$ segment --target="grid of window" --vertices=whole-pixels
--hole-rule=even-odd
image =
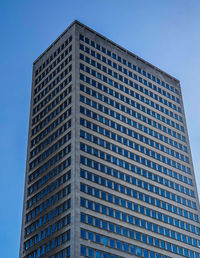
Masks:
[[[88,141],[107,149],[119,154],[129,158],[133,160],[135,160],[135,157],[133,153],[126,149],[118,146],[109,142],[110,141],[105,141],[104,138],[100,138],[95,135],[88,133],[82,130],[81,129],[80,134],[81,138],[85,139]],[[180,191],[179,185],[171,181],[170,180],[171,184],[168,186],[178,191]],[[128,144],[125,146],[129,146],[131,148],[129,149],[134,149],[138,151],[138,149]],[[190,195],[190,192],[188,188],[186,188],[185,191],[187,195]],[[182,203],[185,205],[186,202],[183,197]],[[181,190],[184,194],[184,188],[180,188],[183,190]],[[193,197],[194,197],[193,192],[192,190],[191,195]],[[188,203],[189,208],[192,205]],[[94,152],[93,155],[97,156]],[[152,152],[150,151],[149,151],[150,153]],[[179,198],[180,197],[176,198],[179,199]],[[154,176],[155,178],[155,173]],[[149,156],[151,156],[150,154]]]
[[[63,92],[55,99],[47,106],[36,116],[32,119],[32,126],[34,125],[39,121],[50,111],[57,105],[71,92],[71,87],[70,87]],[[71,102],[71,96],[69,99],[69,102]],[[41,107],[41,105],[38,106]]]
[[[192,207],[192,205],[195,207],[194,203],[193,205],[191,201],[192,200],[188,200],[184,198],[186,197],[181,197],[178,195],[171,193],[172,194],[168,194],[163,190],[162,189],[159,191],[159,188],[155,188],[157,189],[157,194],[161,195],[161,191],[163,197],[167,197],[168,199],[172,199],[172,200],[182,204],[189,207]],[[110,148],[107,147],[107,149],[109,149],[113,151],[118,153],[115,148],[115,144],[113,149],[112,146],[113,146],[112,143]],[[92,148],[90,152],[90,148],[87,144],[87,152],[91,154],[92,154]],[[98,153],[96,149],[95,148],[93,155],[98,156]],[[85,152],[85,148],[84,144],[81,144],[81,150],[84,150]],[[153,187],[148,186],[147,190],[153,191]],[[103,144],[101,145],[99,146],[104,146],[106,145],[102,145],[104,144],[104,142],[101,142]],[[174,182],[173,185],[172,184],[171,188],[174,188]],[[121,149],[122,151],[124,150],[122,149]],[[111,158],[110,161],[111,163]],[[101,155],[103,155],[102,153]],[[106,159],[105,157],[104,159]]]
[[[68,143],[70,139],[67,137],[65,136],[63,137],[56,142],[50,147],[46,150],[44,151],[32,161],[31,160],[29,167],[30,165],[30,170],[35,167],[39,164],[44,160],[47,158],[61,147],[67,143]],[[70,153],[71,147],[70,143],[66,148],[66,150],[67,154],[69,151]]]
[[[151,94],[151,99],[143,96],[143,95],[142,93],[141,95],[139,90],[135,91],[132,91],[133,95],[133,97],[138,99],[140,101],[148,105],[152,108],[165,114],[165,115],[177,120],[183,123],[183,121],[182,116],[170,110],[162,105],[158,104],[157,102],[167,105],[165,106],[169,106],[169,104],[166,100],[165,102],[162,97],[158,97],[157,93],[156,95]],[[97,72],[93,69],[81,63],[80,64],[80,70],[84,71],[93,76],[101,80],[105,83],[107,83],[112,86],[115,86],[117,83],[116,78],[117,80],[119,76],[120,81],[124,82],[134,88],[138,90],[139,86],[131,81],[126,80],[121,76],[116,73],[115,80],[111,79],[110,79],[102,73]],[[144,88],[140,88],[141,92],[145,92]],[[123,89],[123,85],[119,84],[121,85],[118,87]],[[112,76],[112,70],[110,70],[110,76]],[[101,71],[100,67],[101,68],[103,69],[104,65],[102,68],[100,64],[100,66],[99,70]],[[107,71],[107,69],[104,69],[103,72]],[[146,92],[147,96],[149,92]],[[170,107],[172,106],[171,104]]]
[[[93,118],[93,119],[98,121],[105,125],[109,126],[114,129],[122,133],[123,134],[128,134],[128,128],[115,122],[92,111],[81,106],[80,111],[80,112],[88,117]],[[169,176],[179,180],[190,185],[194,185],[192,183],[192,179],[186,177],[186,176],[166,168],[166,167],[161,168],[159,164],[158,167],[158,171],[162,172],[165,174],[169,175]],[[93,130],[93,131],[97,132],[97,128],[98,128],[96,124],[91,122],[87,120],[85,121],[82,117],[80,120],[81,125],[85,126],[89,129]],[[135,125],[135,128],[142,130],[141,128],[137,126],[137,122]],[[144,139],[144,136],[141,138]],[[188,173],[190,174],[189,171],[188,169]]]
[[[105,214],[110,217],[122,220],[122,221],[127,222],[131,224],[135,221],[132,216],[121,211],[114,209],[111,208],[93,201],[91,201],[81,197],[81,206],[88,209],[96,212],[99,213]],[[155,242],[151,242],[152,239],[151,237],[149,240],[150,241],[148,244],[155,246],[155,247],[164,248],[168,251],[185,256],[186,257],[194,257],[194,255],[199,258],[200,253],[194,253],[194,251],[183,248],[180,246],[166,242],[166,245],[161,246],[161,242],[159,240]],[[113,239],[113,243],[111,246],[109,242],[110,247],[118,249],[117,246],[116,241],[118,241],[117,239]],[[88,231],[85,230],[81,237],[89,240],[88,237]],[[102,239],[99,241],[94,240],[97,244],[102,244],[103,238],[104,235],[100,235],[98,239]],[[131,252],[129,247],[126,248],[128,249],[121,249],[126,252]],[[145,237],[143,243],[147,243],[146,238]],[[140,224],[140,219],[138,219],[137,223],[139,222]],[[107,240],[110,241],[110,238]],[[190,254],[191,256],[188,255]]]
[[[124,258],[120,256],[119,256],[106,252],[89,247],[82,245],[81,244],[80,251],[81,255],[85,257],[96,258]]]
[[[51,258],[66,258],[70,257],[70,246],[65,249],[61,251],[60,251],[54,255],[51,256]]]
[[[132,148],[134,143],[137,146],[132,140],[129,140],[122,135],[116,134],[113,130],[111,131],[100,126],[96,124],[82,118],[80,118],[80,124],[88,129],[92,130],[93,132],[97,132],[105,137],[104,139],[109,138],[116,141],[117,142],[129,147]],[[132,137],[153,147],[155,145],[157,150],[158,149],[159,149],[164,152],[168,152],[170,149],[163,145],[158,144],[152,140],[130,129],[128,129],[128,135]],[[170,187],[182,192],[183,194],[184,192],[188,195],[192,195],[190,196],[194,197],[194,191],[191,190],[191,193],[188,188],[185,188],[181,185],[179,185],[171,181],[170,182]],[[81,137],[90,139],[92,136],[88,133],[87,133],[82,130],[80,132]],[[100,146],[104,146],[103,142],[100,141]],[[178,178],[178,180],[183,181],[182,176],[182,174],[179,180]],[[126,130],[125,128],[125,130],[121,129],[125,134]],[[176,178],[177,180],[178,176],[176,173]]]
[[[139,74],[143,74],[143,76],[145,76],[149,79],[164,87],[172,92],[177,94],[178,96],[179,94],[179,92],[177,88],[170,85],[169,85],[160,79],[155,77],[155,76],[148,73],[144,70],[143,71],[140,67],[136,67],[136,65],[129,62],[125,59],[118,55],[118,56],[113,52],[112,54],[110,50],[109,50],[104,47],[101,46],[97,43],[80,34],[80,41],[82,41],[94,48],[95,48],[105,54],[109,57],[115,59],[119,62],[126,66],[134,71],[136,71],[136,69]],[[114,66],[112,61],[111,61],[108,57],[106,62],[110,65],[112,65]],[[158,86],[162,92],[165,91]],[[89,50],[86,50],[86,52],[89,52]],[[122,51],[124,52],[123,48]],[[97,57],[99,56],[96,57],[99,59],[101,59]],[[118,48],[120,48],[119,45]],[[130,54],[132,55],[133,54],[129,53]],[[172,96],[174,96],[173,93]],[[141,79],[142,81],[142,78]],[[163,94],[164,96],[164,93]]]
[[[117,249],[124,252],[129,253],[133,255],[136,254],[134,255],[145,257],[149,257],[149,251],[140,247],[135,247],[134,245],[109,237],[90,231],[84,230],[86,229],[81,229],[81,238],[92,241],[98,244],[103,244],[103,245],[113,249]],[[178,250],[177,246],[173,244],[167,243],[166,245],[168,250],[176,254],[178,254]],[[185,250],[183,255],[183,250],[180,246],[181,249],[179,249],[179,254],[187,257],[186,252],[188,252],[187,248],[185,253]],[[157,239],[155,239],[155,245],[159,245],[159,240]],[[193,256],[194,256],[194,252],[192,251],[190,252],[193,252]],[[145,238],[144,236],[146,235],[143,235],[144,239]]]
[[[56,249],[55,248],[60,246],[63,245],[70,240],[70,230],[69,230],[64,233],[54,238],[53,238],[49,241],[38,248],[34,251],[29,254],[30,255],[25,256],[25,258],[37,258],[45,255],[52,250]]]
[[[88,99],[83,97],[82,99],[81,97],[81,101],[84,101],[84,103],[95,108],[101,112],[110,116],[110,118],[115,118],[120,121],[121,120],[122,122],[124,118],[125,119],[124,122],[127,123],[128,123],[128,118],[123,116],[119,113],[114,111],[113,110],[102,105],[96,102],[92,101],[87,101]],[[164,157],[163,162],[184,172],[191,174],[190,168],[185,166],[185,165],[186,164],[177,162],[174,160],[172,160],[167,157]],[[81,106],[80,108],[80,112],[84,114],[86,113],[87,116],[91,117],[91,115],[95,115],[94,119],[102,122],[104,121],[101,121],[103,117],[99,114],[97,116],[96,112],[93,112],[90,110],[89,109],[85,110],[85,108]],[[175,158],[184,159],[184,156],[181,156],[178,154]],[[122,133],[128,134],[129,132],[126,126],[125,128],[125,132]],[[115,123],[110,123],[112,127],[114,127],[115,130]],[[131,124],[134,123],[134,120],[129,119]],[[161,155],[156,157],[157,160],[160,160]],[[189,160],[187,156],[186,157],[187,163],[190,162],[187,160]],[[172,152],[172,156],[175,156],[174,153],[175,152]],[[109,120],[107,120],[105,121],[109,123]],[[135,127],[137,127],[137,124],[135,124]],[[120,125],[119,125],[120,127],[122,126]],[[117,129],[120,131],[118,128]]]
[[[41,175],[45,172],[50,168],[53,166],[55,166],[56,163],[60,161],[63,157],[67,155],[66,150],[66,148],[65,148],[57,154],[47,162],[43,165],[41,166],[32,173],[29,177],[29,181],[32,181]],[[68,157],[66,160],[66,167],[70,166],[71,164],[71,157]]]
[[[72,78],[72,77],[70,74],[63,82],[57,85],[55,83],[53,84],[48,85],[33,101],[34,105],[37,104],[37,106],[35,107],[33,107],[33,116],[50,101],[64,88],[71,82]],[[56,86],[57,86],[53,91],[52,89]],[[39,104],[38,102],[42,99],[43,99]],[[45,97],[44,99],[42,98]]]
[[[32,194],[39,189],[45,184],[62,172],[66,167],[66,161],[63,162],[57,166],[52,170],[37,181],[30,186],[28,188],[28,196]],[[71,177],[71,170],[70,170],[64,175],[65,179],[63,180],[68,181]]]
[[[142,193],[135,190],[137,188],[129,188],[119,183],[110,180],[100,176],[92,173],[81,168],[80,175],[81,177],[97,184],[101,185],[106,188],[114,190],[128,196],[132,196],[136,199],[143,196],[143,198],[147,203],[151,203],[151,198],[143,192]],[[144,214],[144,212],[148,213],[148,216],[154,217],[159,220],[161,220],[165,223],[169,223],[184,230],[186,230],[198,235],[200,235],[200,228],[185,222],[179,219],[157,212],[157,213],[148,208],[144,208],[140,203],[140,205],[136,204],[132,205],[132,203],[127,200],[127,205],[130,209],[134,209],[138,212]],[[150,191],[158,194],[159,188],[140,180],[126,174],[126,179],[124,178],[124,174],[114,169],[112,170],[115,174],[115,178],[119,178],[124,181],[135,186],[142,187],[147,190],[149,184]],[[124,206],[126,204],[126,200],[122,199],[118,197],[113,198],[112,194],[106,194],[106,193],[102,195],[110,202],[113,203],[116,201],[119,206],[121,199],[121,206]],[[178,209],[176,206],[172,206],[164,201],[160,201],[160,208],[166,210],[168,204],[168,211],[172,211],[176,214],[178,214]],[[98,197],[100,196],[100,192],[97,190],[95,190],[95,196]],[[86,192],[85,186],[81,185],[82,191]],[[193,220],[193,215],[190,211],[189,218]],[[92,189],[88,188],[88,193],[92,193]],[[111,173],[111,168],[110,171]],[[161,188],[160,191],[161,193]]]
[[[82,164],[100,171],[109,175],[112,173],[113,176],[119,178],[121,177],[119,176],[125,174],[115,169],[110,168],[110,167],[105,165],[105,163],[103,163],[103,164],[81,155],[80,160],[81,164]],[[177,214],[186,218],[188,218],[197,222],[199,221],[198,215],[191,212],[188,212],[186,209],[183,213],[183,209],[179,207],[173,206],[172,205],[172,209],[173,213]],[[152,179],[152,173],[145,170],[140,168],[138,168],[133,165],[130,171],[139,175],[142,175],[150,179]],[[148,172],[148,174],[146,173]]]
[[[50,207],[54,206],[55,204],[61,200],[66,196],[70,194],[70,192],[71,188],[64,188],[49,198],[47,199],[39,205],[26,214],[26,223],[31,221],[33,219],[37,217],[38,217],[38,215],[42,213]]]
[[[80,87],[81,90],[94,97],[97,98],[105,103],[110,105],[112,106],[114,105],[113,98],[117,98],[118,100],[123,101],[126,105],[128,104],[131,108],[133,107],[137,109],[147,113],[148,115],[154,117],[155,119],[156,114],[154,111],[144,107],[144,106],[139,104],[139,103],[128,97],[116,90],[113,90],[113,88],[108,87],[88,77],[82,74],[80,75],[81,79],[91,86],[97,90],[96,92],[88,87],[81,84]],[[158,127],[158,129],[163,131],[171,136],[176,138],[185,142],[185,137],[178,132],[172,130],[169,126],[165,127],[164,124],[162,127],[157,121],[157,126],[153,125],[154,127]],[[115,88],[120,89],[123,93],[125,90],[126,94],[127,94],[133,97],[136,96],[135,100],[136,99],[139,99],[139,95],[135,95],[134,91],[127,89],[129,88],[119,87],[119,84],[115,84]],[[157,118],[163,122],[165,118],[157,114]],[[173,121],[171,126],[175,127],[175,125]],[[167,123],[170,124],[170,120],[166,120]],[[105,95],[99,94],[103,91]],[[179,126],[177,123],[176,127],[179,128]],[[98,93],[99,89],[101,91]],[[106,97],[108,96],[112,98],[110,98]],[[126,112],[129,113],[131,112]]]
[[[71,127],[71,119],[67,120],[68,116],[68,115],[66,112],[59,117],[52,123],[46,128],[38,135],[34,138],[32,139],[31,143],[31,147],[33,147],[49,134],[55,129],[63,122],[65,121],[65,124],[62,125],[62,131],[64,128],[64,131]],[[70,111],[71,113],[71,108]]]
[[[57,65],[59,64],[61,60],[63,60],[65,56],[67,56],[70,51],[71,53],[72,47],[71,45],[66,51],[62,54],[42,73],[39,77],[35,79],[35,86],[44,78],[48,75],[51,70],[52,70],[57,66],[57,68],[49,75],[48,80],[49,81],[65,67],[72,59],[72,55],[71,55],[67,58],[66,58],[64,62],[62,62],[58,67]]]
[[[115,233],[119,235],[145,243],[149,243],[157,247],[161,247],[164,250],[167,245],[168,247],[168,243],[157,238],[143,234],[139,232],[122,226],[108,221],[102,220],[96,217],[90,216],[92,215],[87,215],[83,213],[81,213],[81,222],[87,224],[91,226],[94,226],[112,233]],[[88,234],[88,240],[91,241],[95,241],[95,237],[96,237],[95,233],[94,233],[90,231]],[[103,240],[102,238],[103,245],[107,246],[109,241],[107,236],[103,235]],[[151,252],[147,250],[144,251],[139,254],[144,257],[151,257],[151,255],[147,255]],[[179,254],[183,254],[183,248],[179,247]],[[118,245],[117,249],[122,250],[122,245]],[[157,257],[162,257],[160,256],[162,255],[157,253]],[[84,238],[84,236],[85,232],[82,232]],[[133,253],[130,254],[137,254],[137,252]],[[156,253],[153,252],[155,256]],[[167,256],[162,256],[165,257]]]
[[[44,229],[37,234],[35,235],[25,242],[24,247],[25,250],[27,250],[37,244],[41,241],[45,240],[47,238],[52,237],[52,235],[65,227],[70,223],[70,214],[67,215],[67,216],[57,221],[53,224]]]
[[[41,120],[39,124],[33,128],[32,129],[32,135],[30,136],[33,136],[42,130],[42,128],[43,128],[48,124],[49,124],[51,120],[52,120],[59,114],[67,107],[71,104],[71,97],[66,100],[59,106],[53,111],[43,120]],[[66,114],[67,118],[70,114],[71,116],[71,110],[70,108],[62,115]]]
[[[147,216],[153,218],[156,222],[161,221],[176,227],[178,227],[174,229],[180,228],[180,225],[184,225],[185,222],[177,220],[170,216],[168,216],[158,211],[144,207],[143,205],[139,205],[131,201],[121,198],[116,195],[103,191],[85,184],[81,183],[81,191],[104,201],[115,204],[117,208],[117,206],[121,206],[122,208],[126,208],[133,211]],[[167,237],[175,239],[178,241],[182,241],[190,245],[197,247],[198,241],[197,239],[187,236],[184,234],[177,234],[177,231],[171,230],[163,226],[159,226],[155,223],[151,223],[145,220],[139,220],[141,219],[133,216],[132,217],[135,222],[132,222],[137,226],[142,227],[152,232],[158,233]],[[135,191],[135,195],[139,196],[132,196],[136,199],[143,201],[143,199],[141,200],[140,196],[143,197],[142,193]],[[109,211],[104,210],[104,214],[107,215],[108,213],[112,214],[113,213]],[[155,205],[155,204],[151,202],[151,197],[148,196],[150,204]],[[115,190],[117,191],[124,193],[118,189]],[[142,221],[143,223],[139,224]],[[199,243],[200,245],[200,240]]]
[[[70,36],[70,37],[66,39],[64,43],[56,49],[52,55],[50,55],[50,57],[41,65],[40,66],[35,72],[35,77],[39,75],[39,72],[40,74],[42,70],[43,72],[43,70],[51,61],[55,59],[56,56],[60,54],[62,50],[64,50],[65,47],[69,45],[68,44],[72,41],[72,36]]]
[[[122,100],[123,101],[125,105],[122,105],[117,101],[118,104],[115,104],[115,107],[119,109],[121,107],[122,107],[122,111],[133,116],[136,116],[136,114],[139,114],[137,118],[141,120],[150,125],[152,125],[162,131],[163,131],[171,136],[175,137],[180,140],[184,142],[186,141],[185,136],[172,130],[174,127],[175,128],[181,132],[184,132],[184,128],[183,126],[179,126],[179,124],[169,119],[165,119],[165,117],[157,113],[157,118],[155,112],[148,108],[129,98],[128,98],[116,91],[114,91],[108,87],[101,84],[96,81],[91,79],[91,78],[84,75],[84,74],[80,73],[80,80],[103,91],[113,97],[109,98],[105,95],[101,95],[98,99],[112,106],[116,103],[116,99]],[[142,114],[144,113],[148,114],[153,119],[150,119],[146,116]],[[165,125],[160,124],[158,121],[163,122]],[[93,96],[95,98],[97,98],[95,92]],[[165,126],[169,127],[170,124],[171,126],[173,128],[168,128]],[[115,103],[113,99],[112,98],[115,97]],[[139,110],[139,113],[135,111]],[[156,118],[159,120],[155,120],[155,116]],[[134,110],[130,111],[132,110],[134,106]],[[125,88],[125,90],[127,89],[129,88]],[[128,93],[129,95],[129,91],[127,91]],[[87,94],[90,92],[86,92]],[[126,106],[128,103],[128,107]],[[142,113],[140,111],[144,112],[141,114]],[[150,120],[151,122],[148,121]]]
[[[167,93],[149,82],[148,85],[147,85],[147,82],[143,84],[146,86],[148,86],[148,88],[141,86],[131,80],[137,81],[138,79],[136,75],[133,76],[132,72],[128,71],[129,79],[125,77],[121,76],[119,72],[122,72],[122,68],[119,67],[117,72],[116,73],[113,69],[112,71],[108,66],[104,66],[105,62],[104,58],[102,58],[103,64],[97,62],[102,60],[100,59],[97,61],[91,58],[86,55],[81,54],[80,52],[80,60],[84,61],[93,67],[95,67],[97,71],[100,70],[117,79],[117,77],[121,81],[127,82],[131,78],[129,82],[130,86],[135,88],[137,92],[138,91],[165,105],[180,113],[182,113],[181,108],[178,104],[181,102],[178,99],[172,98],[174,102],[172,102],[164,98],[169,98],[171,101],[171,97],[169,93]],[[164,96],[162,97],[158,97],[157,93],[155,93],[151,90],[153,90]],[[124,74],[128,75],[127,74],[127,70],[126,69],[126,73],[124,69]],[[112,69],[114,68],[117,69],[117,68],[116,64]],[[141,80],[139,80],[139,81],[141,85]],[[179,103],[177,104],[173,103],[175,102]],[[84,46],[83,49],[81,50],[84,50]],[[121,84],[120,87],[122,86]]]
[[[34,92],[35,92],[35,94],[41,91],[44,87],[48,85],[51,80],[57,75],[57,77],[53,80],[52,85],[53,86],[57,84],[65,77],[70,73],[72,69],[72,65],[69,65],[64,71],[60,73],[60,70],[55,71],[54,74],[53,74],[48,77],[38,86],[36,88]]]
[[[120,159],[124,157],[120,157],[119,159],[119,156],[109,154],[104,151],[94,148],[89,145],[82,143],[80,144],[80,148],[82,151],[95,156],[101,159],[125,169],[130,170],[131,170],[132,163],[127,161],[123,159]],[[139,156],[133,154],[133,158],[129,158],[131,159],[137,163],[139,163],[143,165],[146,165],[151,168],[155,169],[155,167],[154,163]],[[174,201],[178,201],[177,202],[196,210],[196,202],[190,201],[188,201],[186,202],[185,198],[182,198],[182,202],[180,196],[177,196],[176,200],[174,194]],[[119,155],[126,157],[125,155],[121,154]],[[118,153],[117,150],[116,153]]]
[[[34,233],[34,232],[48,223],[50,223],[56,219],[59,216],[65,212],[67,212],[71,207],[71,199],[69,199],[66,201],[54,208],[50,211],[36,220],[31,224],[25,228],[25,237],[29,236],[29,235]]]
[[[135,139],[152,147],[159,151],[163,152],[172,157],[176,159],[180,160],[184,162],[189,163],[189,157],[180,153],[169,147],[159,143],[158,141],[154,141],[150,138],[138,133],[137,134],[134,130],[127,128],[129,129],[124,130],[123,134],[124,133],[126,137],[121,136],[121,134],[112,133],[112,132],[102,127],[97,126],[97,132],[98,130],[102,131],[99,133],[104,134],[105,132],[105,137],[111,138],[111,139],[116,141],[126,143],[124,144],[139,151],[143,153],[149,153],[145,155],[151,155],[151,150],[146,147],[143,146],[145,145],[140,145],[136,143]],[[164,156],[160,154],[159,154],[152,150],[154,153],[152,157],[157,159],[165,163],[166,163],[166,155]],[[81,100],[86,103],[86,100],[83,99],[85,98],[81,96]],[[91,126],[93,126],[92,122],[91,121]],[[116,123],[113,123],[113,128],[115,124]],[[97,114],[96,116],[96,121],[97,119]],[[109,119],[108,122],[109,124]]]
[[[35,195],[29,199],[28,198],[27,205],[27,209],[32,208],[30,207],[34,205],[41,200],[46,196],[54,191],[64,183],[66,182],[66,174],[60,177],[49,185],[48,185]],[[69,192],[71,188],[71,185],[68,185],[67,188],[67,192]]]
[[[64,148],[57,154],[46,163],[44,163],[46,164],[44,165],[49,164],[49,165],[54,162],[57,162],[57,160],[63,157],[69,153],[71,152],[71,144],[68,145],[68,146]],[[44,159],[45,161],[45,156],[48,157],[49,155],[55,153],[53,152],[49,152],[47,156],[47,154],[44,154],[44,156],[41,155],[40,157],[36,159],[32,162],[30,163],[29,167],[30,171],[36,167],[37,167],[39,163],[41,163]]]
[[[146,130],[146,133],[144,134],[139,133],[135,130],[129,126],[124,127],[122,124],[114,122],[114,121],[102,116],[97,114],[97,113],[90,111],[90,114],[88,110],[87,109],[86,114],[87,116],[106,124],[107,125],[112,125],[112,128],[118,131],[118,134],[114,133],[111,133],[111,136],[115,138],[112,139],[115,140],[120,141],[122,138],[121,142],[125,144],[130,143],[131,145],[132,140],[125,140],[124,133],[126,137],[128,136],[139,141],[144,143],[173,157],[179,159],[188,163],[188,156],[183,157],[185,155],[180,152],[178,152],[171,147],[173,146],[168,146],[161,143],[158,141],[162,141],[158,136],[156,141],[154,138],[146,137],[146,135],[147,134],[151,136],[153,136],[154,131],[152,130]],[[92,123],[91,124],[91,128],[95,128],[98,132],[106,137],[110,136],[109,130],[106,129],[87,120],[86,124]],[[86,103],[87,103],[87,99],[86,99],[82,96],[80,96],[81,102]],[[179,149],[177,145],[174,149]],[[135,126],[138,130],[137,126],[137,122]],[[130,122],[131,124],[131,119]],[[119,134],[120,131],[120,136]],[[182,149],[182,144],[181,147]]]
[[[122,148],[116,148],[116,152],[115,149],[113,152],[117,153],[124,157],[129,158],[137,163],[139,163],[153,169],[154,170],[156,170],[160,172],[164,171],[164,167],[159,164],[155,162],[150,159],[147,159],[132,152],[129,152]],[[109,154],[103,154],[103,151],[101,154],[101,151],[95,148],[90,148],[90,146],[88,144],[87,146],[81,145],[82,150],[85,151],[102,159],[107,160],[107,161],[125,168],[129,170],[131,170],[131,163],[121,159],[123,157],[117,156],[112,156]],[[104,148],[110,149],[109,145]],[[166,164],[170,165],[172,164],[168,164],[167,161],[171,159],[167,159],[166,163]],[[173,163],[176,164],[180,164],[178,163]],[[151,154],[147,155],[150,156],[150,155]]]
[[[49,145],[53,142],[68,129],[65,123],[63,126],[62,126],[47,138],[42,142],[35,147],[30,153],[30,159],[37,155],[38,154]],[[64,136],[68,142],[71,138],[71,131],[69,132]]]

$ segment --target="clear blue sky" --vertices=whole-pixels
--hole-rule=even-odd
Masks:
[[[198,185],[200,190],[200,112],[200,15],[200,0],[188,0],[102,0],[28,0],[15,1],[7,0],[0,0],[0,85],[1,89],[0,100],[0,195],[1,200],[0,211],[0,249],[2,258],[13,258],[18,257],[24,182],[30,96],[32,68],[32,63],[66,28],[73,20],[77,19],[114,41],[167,72],[181,80],[183,97],[195,168]]]

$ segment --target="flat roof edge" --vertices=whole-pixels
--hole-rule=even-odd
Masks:
[[[149,62],[138,56],[133,53],[120,45],[111,40],[99,33],[82,23],[77,20],[74,20],[58,38],[42,53],[33,63],[34,64],[40,60],[45,54],[45,53],[49,51],[49,49],[55,45],[59,40],[74,24],[78,24],[80,26],[85,28],[91,32],[95,34],[99,37],[114,45],[121,50],[132,56],[142,62],[148,65],[152,68],[161,73],[162,74],[164,74],[170,78],[174,80],[178,83],[180,84],[180,80],[179,80],[173,76],[164,71],[159,68],[155,66]]]
[[[55,39],[52,44],[40,55],[39,56],[33,63],[34,64],[38,62],[45,54],[46,53],[58,42],[61,37],[62,39],[62,37],[73,25],[77,23],[79,24],[80,23],[76,20],[74,20],[60,35],[57,39],[56,37],[56,41]]]
[[[89,27],[78,21],[74,21],[78,24],[83,27],[84,27],[88,30],[107,41],[116,46],[116,47],[130,55],[131,55],[144,63],[148,65],[154,69],[166,75],[172,79],[178,82],[179,84],[180,82],[180,80],[179,80],[173,76],[164,71],[157,67],[152,64],[151,63],[136,55],[132,52],[128,50],[120,45],[111,40],[99,33]]]

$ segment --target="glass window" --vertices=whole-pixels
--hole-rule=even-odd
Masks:
[[[88,257],[93,258],[94,258],[94,250],[92,248],[88,248]]]
[[[130,245],[130,250],[131,254],[136,254],[136,249],[134,245]]]
[[[93,241],[94,240],[93,237],[93,232],[88,232],[88,240]]]
[[[86,239],[86,231],[83,229],[81,229],[81,238]]]
[[[142,256],[142,249],[139,247],[137,247],[136,251],[136,255],[141,256]]]
[[[104,237],[103,235],[102,240],[103,245],[106,245],[107,247],[108,243],[108,239],[105,235]]]
[[[120,241],[116,241],[117,245],[117,249],[122,250],[122,243]]]
[[[81,245],[81,254],[82,256],[86,256],[86,247]]]

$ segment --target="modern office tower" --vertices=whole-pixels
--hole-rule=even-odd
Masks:
[[[179,257],[200,258],[200,242],[199,205],[181,92],[180,82],[176,79],[82,24],[76,21],[34,62],[33,73],[26,171],[20,257],[27,258],[50,257],[54,258],[73,257],[113,258],[146,257],[150,258]]]

